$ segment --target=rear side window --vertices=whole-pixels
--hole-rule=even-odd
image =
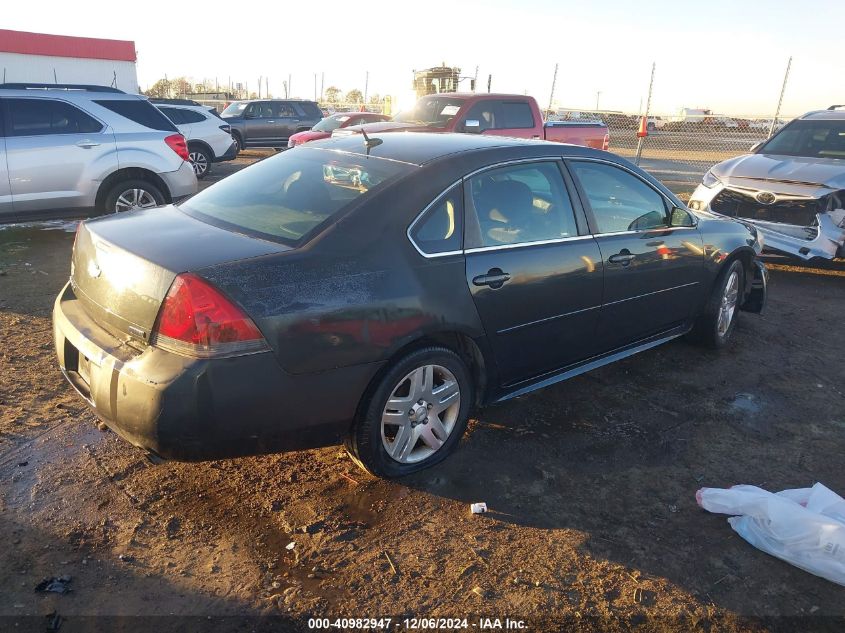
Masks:
[[[174,124],[178,125],[182,124],[186,122],[182,115],[183,110],[175,108],[171,108],[159,108]]]
[[[500,127],[505,128],[533,128],[535,124],[533,117],[532,110],[529,104],[525,102],[502,102],[500,106],[501,116]]]
[[[283,117],[288,117],[292,118],[297,116],[295,111],[292,105],[288,103],[277,103],[276,108],[277,114],[274,116]]]
[[[558,167],[554,162],[546,161],[505,166],[487,171],[468,179],[468,197],[467,215],[466,248],[489,247],[561,239],[578,235],[572,205]]]
[[[646,183],[625,170],[604,163],[584,162],[572,162],[571,166],[588,199],[599,233],[612,233],[656,229],[670,226],[670,218],[662,195]]]
[[[104,128],[101,123],[78,108],[68,103],[58,100],[14,98],[6,100],[10,124],[9,136],[27,136],[57,134],[86,134],[99,132]]]
[[[177,131],[173,123],[161,112],[154,106],[146,100],[96,100],[95,103],[115,113],[136,123],[151,129],[163,131],[173,132]]]
[[[409,231],[410,237],[419,250],[426,254],[435,254],[460,251],[462,246],[463,225],[462,201],[463,191],[461,184],[457,184],[434,201],[427,209],[421,217],[414,222]]]
[[[297,104],[297,105],[307,118],[315,118],[317,119],[322,118],[322,113],[316,103],[310,102],[301,102]]]
[[[257,163],[226,178],[180,205],[181,209],[193,217],[217,226],[262,238],[296,245],[314,230],[346,207],[394,178],[409,172],[413,167],[403,163],[356,155],[347,155],[298,147],[296,152],[285,152]]]
[[[206,120],[206,117],[201,113],[194,110],[180,109],[180,113],[182,118],[185,123],[197,123]]]

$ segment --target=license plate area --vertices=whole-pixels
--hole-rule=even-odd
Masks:
[[[91,361],[86,357],[69,341],[65,338],[64,363],[65,375],[72,385],[84,398],[90,402],[91,396]]]

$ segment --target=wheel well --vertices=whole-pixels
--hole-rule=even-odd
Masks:
[[[125,168],[117,171],[108,176],[102,183],[98,190],[95,203],[98,209],[102,209],[107,194],[112,187],[117,183],[123,180],[145,180],[156,186],[163,194],[167,203],[172,202],[172,198],[168,187],[161,177],[152,171],[141,168]]]
[[[751,284],[750,282],[753,278],[754,272],[753,265],[754,253],[749,249],[742,249],[733,253],[725,260],[720,268],[719,275],[734,261],[739,260],[742,264],[745,276],[744,282],[743,293],[747,296],[751,290]]]
[[[189,151],[192,146],[201,148],[208,154],[210,159],[214,160],[215,156],[214,152],[210,146],[206,142],[199,140],[192,140],[188,142]]]
[[[396,350],[371,380],[360,400],[357,410],[358,415],[369,401],[371,395],[378,385],[384,375],[397,361],[415,350],[433,346],[444,347],[456,353],[468,367],[475,391],[475,397],[474,406],[480,406],[484,399],[485,393],[488,387],[487,363],[481,350],[472,338],[463,333],[451,331],[428,334]]]

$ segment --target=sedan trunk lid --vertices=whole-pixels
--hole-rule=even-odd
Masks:
[[[190,217],[173,206],[111,216],[82,223],[78,230],[72,258],[71,281],[75,294],[88,314],[97,324],[121,339],[130,338],[147,343],[161,304],[177,274],[227,262],[287,251],[291,247],[246,236],[219,228]]]

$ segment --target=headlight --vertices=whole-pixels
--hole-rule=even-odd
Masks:
[[[713,175],[712,170],[708,170],[708,172],[703,176],[702,183],[705,187],[712,188],[721,182],[718,178]]]

